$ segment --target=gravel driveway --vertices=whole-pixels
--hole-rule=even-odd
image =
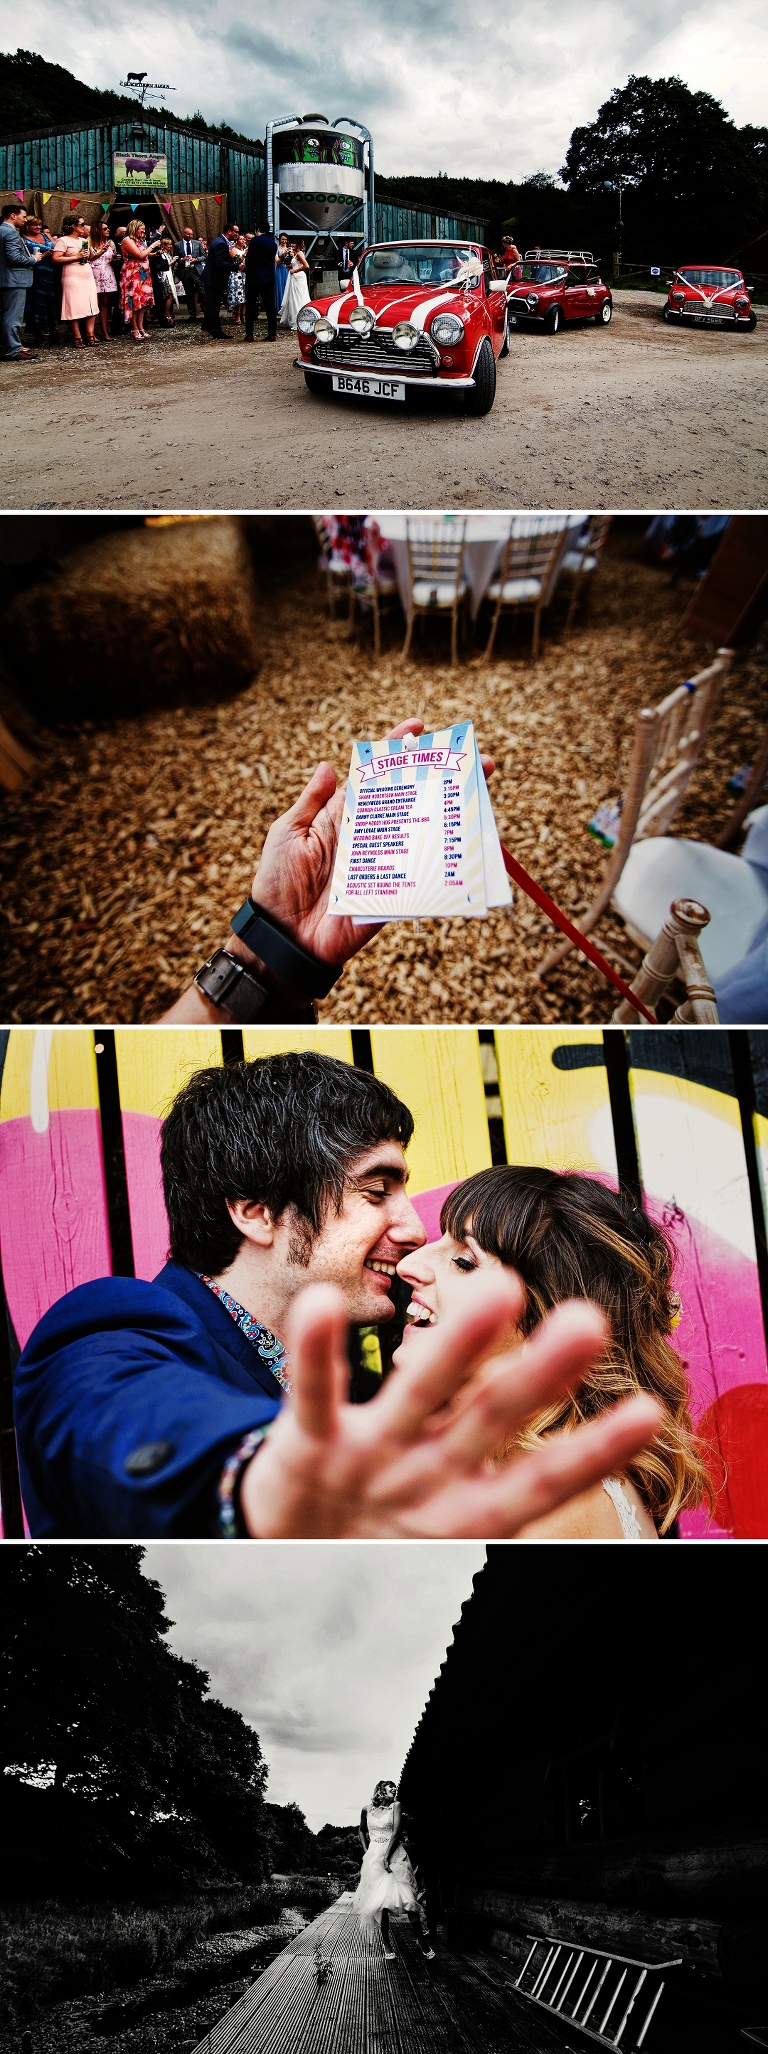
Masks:
[[[768,481],[768,321],[761,316],[752,335],[668,329],[661,319],[661,297],[630,291],[618,294],[614,321],[606,331],[589,325],[556,336],[514,333],[508,358],[500,364],[494,410],[483,420],[465,419],[454,398],[411,395],[407,406],[315,398],[292,367],[297,345],[289,334],[246,348],[242,328],[226,343],[209,342],[182,318],[173,334],[155,330],[144,349],[122,340],[100,351],[43,353],[36,363],[0,366],[0,398],[5,402],[3,504],[9,508],[224,509],[355,507],[742,508],[765,506]]]

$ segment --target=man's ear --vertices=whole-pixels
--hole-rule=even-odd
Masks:
[[[276,1221],[268,1206],[262,1202],[238,1200],[226,1201],[228,1211],[233,1223],[244,1238],[255,1246],[269,1247],[274,1244],[276,1232]]]

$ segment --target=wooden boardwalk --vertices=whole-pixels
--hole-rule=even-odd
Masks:
[[[535,2012],[513,1989],[511,1971],[495,1956],[451,1954],[438,1945],[436,1961],[426,1962],[406,1919],[390,1922],[396,1960],[387,1962],[380,1948],[365,1943],[348,1892],[293,1940],[199,2044],[194,2054],[460,2054],[562,2054],[569,2042],[563,2033]],[[316,1949],[329,1968],[319,1983]]]

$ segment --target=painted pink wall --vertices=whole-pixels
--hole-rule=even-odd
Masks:
[[[62,1295],[82,1283],[112,1272],[99,1115],[94,1108],[51,1113],[46,1132],[36,1133],[28,1119],[9,1120],[0,1124],[0,1241],[6,1297],[15,1333],[22,1348],[42,1314]]]

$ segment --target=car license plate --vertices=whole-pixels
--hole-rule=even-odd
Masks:
[[[702,313],[696,313],[691,317],[696,321],[711,325],[715,323],[726,323],[733,317],[728,314]]]
[[[405,383],[399,380],[370,377],[335,372],[332,377],[333,390],[354,395],[396,401],[405,401]]]

